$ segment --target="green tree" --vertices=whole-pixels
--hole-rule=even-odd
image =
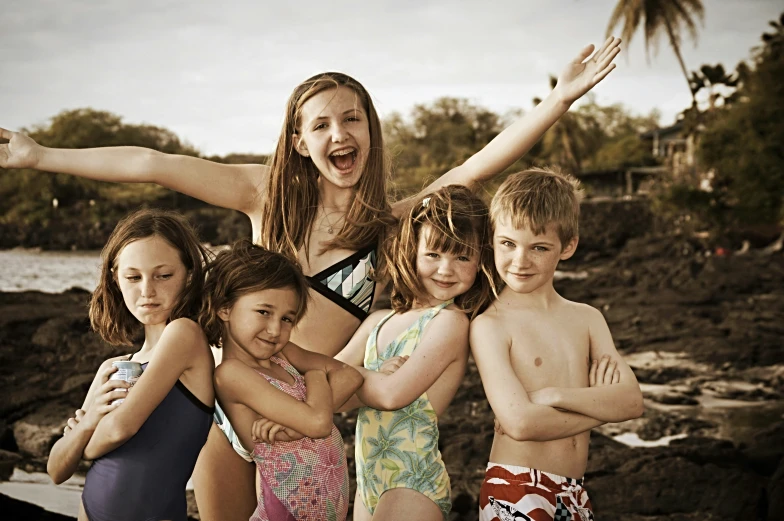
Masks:
[[[731,211],[734,225],[749,225],[779,222],[784,222],[784,168],[784,86],[781,81],[784,76],[784,54],[781,43],[784,36],[784,13],[779,23],[773,22],[774,34],[763,34],[763,46],[755,54],[753,69],[739,91],[738,101],[728,106],[715,118],[702,135],[699,151],[704,165],[715,170],[716,186],[720,187],[716,195]]]
[[[700,189],[682,184],[672,186],[666,194],[664,200],[675,207],[692,213],[721,234],[761,228],[784,223],[784,126],[784,84],[780,81],[784,74],[784,13],[778,21],[770,23],[775,32],[762,34],[762,45],[754,49],[752,66],[741,63],[735,73],[739,82],[732,102],[712,108],[708,117],[702,113],[704,127],[697,150],[702,164],[712,175],[711,186]]]
[[[697,37],[697,21],[702,21],[704,17],[704,10],[701,0],[619,0],[611,15],[608,25],[607,32],[608,36],[612,33],[613,29],[621,23],[623,27],[621,37],[628,46],[641,24],[645,38],[646,53],[650,52],[651,46],[656,51],[660,35],[664,33],[678,60],[684,76],[691,90],[690,78],[681,53],[683,30],[687,32],[692,40],[696,43]],[[691,91],[693,105],[696,105],[695,92]]]
[[[703,65],[699,71],[693,71],[690,81],[691,89],[695,96],[702,90],[707,91],[708,111],[712,111],[718,105],[732,100],[735,89],[738,85],[740,77],[738,73],[732,74],[727,73],[721,63],[714,65]],[[724,94],[728,91],[732,92],[729,94]]]
[[[87,200],[106,199],[125,200],[130,206],[163,196],[168,192],[158,186],[130,186],[109,184],[68,175],[45,173],[29,169],[24,169],[11,174],[0,175],[0,213],[6,218],[21,218],[25,220],[45,220],[50,216],[53,200],[57,200],[58,208],[66,208]],[[108,112],[89,109],[76,109],[62,112],[53,117],[48,125],[35,127],[26,131],[31,137],[44,146],[63,148],[77,148],[115,146],[139,146],[170,153],[199,155],[195,149],[184,143],[170,131],[152,125],[132,125],[123,123],[121,117]]]
[[[502,118],[488,109],[472,104],[466,99],[443,97],[429,105],[421,104],[415,106],[408,119],[395,112],[383,122],[384,135],[395,173],[393,188],[400,195],[408,195],[419,190],[429,181],[460,164],[491,141],[503,128]]]
[[[204,233],[205,240],[215,241],[216,236],[234,238],[242,235],[237,229],[247,227],[247,222],[240,222],[226,209],[205,209],[204,203],[153,184],[123,184],[105,183],[72,176],[42,172],[30,169],[13,169],[0,173],[0,247],[27,246],[40,246],[51,249],[94,248],[101,247],[115,223],[131,210],[145,204],[182,210]],[[197,151],[168,130],[150,125],[135,125],[124,123],[121,117],[107,112],[90,109],[79,109],[61,112],[45,124],[25,131],[41,145],[66,148],[78,148],[112,146],[139,146],[170,153],[198,156]]]

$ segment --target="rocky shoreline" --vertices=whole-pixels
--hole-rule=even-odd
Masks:
[[[784,256],[780,254],[712,255],[698,241],[667,237],[636,238],[610,248],[616,254],[607,258],[604,243],[563,267],[577,275],[556,282],[564,297],[592,304],[604,312],[620,351],[634,368],[647,399],[644,417],[625,424],[604,426],[593,433],[586,485],[593,499],[597,519],[645,521],[715,519],[784,520],[784,294]],[[13,467],[41,472],[49,449],[62,431],[63,421],[79,406],[100,361],[119,352],[90,333],[86,312],[88,292],[74,290],[54,295],[32,292],[0,294],[0,476],[7,480]],[[473,364],[452,405],[440,421],[440,446],[451,477],[454,503],[452,520],[476,520],[476,500],[492,438],[492,415]],[[32,507],[0,495],[0,510],[11,519],[68,519],[19,509]],[[335,420],[344,436],[352,469],[354,415],[338,415]],[[669,435],[674,439],[666,446],[630,447],[612,439],[623,432],[646,445]]]

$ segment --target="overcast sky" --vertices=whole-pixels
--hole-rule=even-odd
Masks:
[[[148,123],[168,128],[206,154],[222,154],[233,152],[269,153],[279,133],[286,99],[299,81],[324,70],[338,70],[356,77],[371,93],[382,117],[395,110],[406,114],[416,103],[428,103],[441,96],[463,97],[500,113],[516,108],[531,109],[531,98],[548,94],[548,74],[556,74],[586,43],[601,43],[616,0],[415,1],[359,2],[297,0],[293,2],[230,1],[197,3],[183,0],[4,0],[0,18],[0,125],[13,129],[41,124],[62,110],[87,107],[114,112],[130,123]],[[658,54],[646,62],[642,34],[638,34],[617,60],[618,68],[595,90],[598,103],[623,103],[640,115],[658,107],[666,126],[689,102],[688,88],[669,46],[662,40]],[[761,34],[783,9],[776,0],[704,0],[705,19],[696,48],[687,40],[682,51],[688,68],[695,69],[705,63],[723,63],[730,71],[758,42]]]

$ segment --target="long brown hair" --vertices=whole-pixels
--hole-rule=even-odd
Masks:
[[[117,279],[117,260],[124,247],[132,242],[154,236],[161,237],[179,252],[180,258],[188,273],[186,285],[172,309],[169,317],[169,321],[182,317],[195,317],[200,305],[204,276],[204,267],[208,261],[209,254],[201,245],[194,229],[183,216],[175,212],[157,209],[141,209],[127,216],[118,222],[101,253],[101,271],[98,285],[92,295],[89,310],[91,325],[108,343],[116,345],[131,345],[139,323],[126,306]]]
[[[230,248],[219,252],[208,267],[201,309],[198,316],[198,322],[212,345],[222,348],[222,339],[224,335],[224,325],[218,314],[220,310],[230,308],[241,295],[268,289],[291,288],[298,294],[298,302],[295,323],[306,313],[308,298],[308,283],[298,264],[283,254],[274,252],[252,244],[250,240],[244,239],[234,243]]]
[[[359,82],[347,75],[336,72],[325,72],[309,78],[296,87],[288,100],[284,122],[275,152],[271,158],[268,185],[262,213],[260,245],[272,251],[281,252],[295,258],[303,246],[307,249],[308,238],[315,218],[319,200],[318,180],[319,172],[311,158],[300,155],[294,148],[294,135],[300,133],[300,115],[303,104],[315,95],[326,90],[345,87],[355,91],[368,117],[370,146],[362,175],[355,189],[355,196],[346,216],[344,225],[335,238],[326,244],[326,249],[341,248],[356,250],[377,242],[382,235],[385,227],[393,223],[386,192],[388,169],[383,143],[381,124],[369,94]]]
[[[416,199],[408,214],[401,219],[396,233],[387,240],[382,251],[385,262],[378,278],[388,276],[392,283],[391,304],[395,311],[400,313],[410,310],[416,300],[428,300],[428,295],[418,276],[416,269],[416,259],[420,235],[425,226],[430,226],[427,248],[455,255],[477,253],[479,260],[479,271],[472,287],[465,293],[455,298],[455,304],[473,318],[487,307],[495,294],[493,282],[493,259],[490,239],[492,238],[487,205],[466,187],[459,185],[449,185]]]

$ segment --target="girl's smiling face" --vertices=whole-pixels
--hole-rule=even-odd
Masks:
[[[420,281],[429,295],[436,301],[444,301],[455,298],[469,290],[475,282],[479,267],[479,255],[474,249],[464,253],[449,253],[437,250],[428,246],[430,235],[433,231],[431,226],[427,225],[422,227],[419,238],[416,259],[416,270]]]
[[[230,350],[241,359],[245,359],[249,362],[268,359],[282,350],[288,342],[297,317],[298,295],[293,288],[277,288],[255,291],[241,295],[231,307],[219,311],[218,316],[223,322],[223,347]]]
[[[305,101],[300,109],[298,134],[293,137],[297,152],[304,156],[311,158],[324,180],[339,188],[352,188],[357,184],[364,170],[370,146],[370,133],[367,115],[358,96],[351,88],[341,87],[324,90]]]

